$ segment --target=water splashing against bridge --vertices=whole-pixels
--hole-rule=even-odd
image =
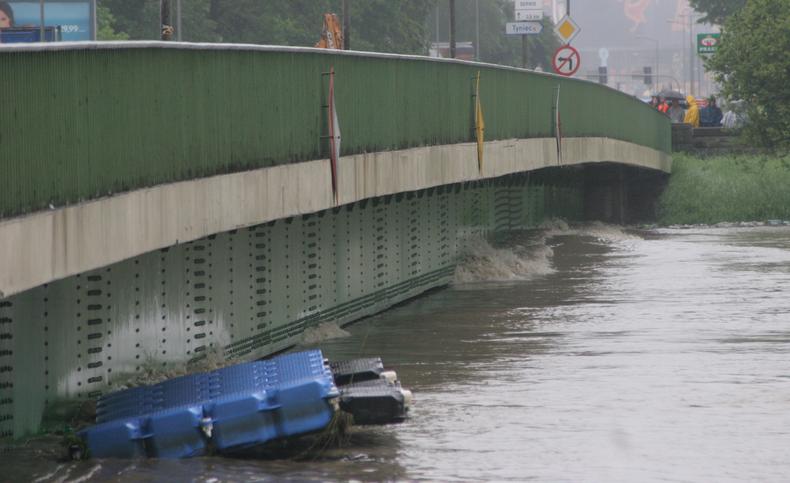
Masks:
[[[400,426],[356,430],[349,446],[331,450],[310,461],[266,461],[205,458],[187,461],[56,463],[34,445],[14,452],[16,470],[52,481],[64,478],[138,478],[142,480],[250,480],[263,478],[388,480],[409,479],[452,480],[648,481],[659,480],[713,481],[746,479],[782,481],[788,472],[790,377],[788,315],[790,308],[790,228],[782,227],[672,229],[632,232],[604,225],[568,228],[561,225],[515,236],[499,244],[472,243],[453,285],[347,328],[352,336],[319,343],[332,359],[380,354],[414,390],[417,399],[411,420]],[[26,461],[18,453],[33,453]]]

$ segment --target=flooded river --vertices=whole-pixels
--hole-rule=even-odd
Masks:
[[[5,455],[0,480],[79,481],[169,481],[412,480],[466,481],[479,480],[601,481],[790,481],[790,227],[703,228],[626,232],[615,227],[591,226],[575,230],[558,229],[512,237],[497,251],[481,242],[466,259],[455,284],[348,327],[351,336],[316,344],[332,359],[380,355],[416,396],[410,420],[398,426],[356,429],[348,445],[304,461],[281,459],[273,461],[202,458],[185,461],[112,461],[57,463],[34,444]]]

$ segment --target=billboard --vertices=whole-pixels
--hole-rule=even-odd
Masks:
[[[91,6],[91,0],[80,0],[78,1],[45,1],[44,6],[44,20],[45,26],[61,26],[62,41],[86,41],[94,39]],[[9,1],[14,13],[15,27],[40,27],[40,3],[36,1]]]
[[[718,49],[721,33],[706,33],[702,34],[697,34],[697,52],[700,54],[710,54],[715,53]]]

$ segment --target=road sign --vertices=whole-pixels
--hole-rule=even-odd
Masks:
[[[581,58],[579,52],[574,48],[569,45],[562,46],[554,54],[552,63],[554,71],[558,74],[565,76],[572,76],[578,71],[581,63]]]
[[[697,52],[700,54],[711,54],[716,52],[718,48],[720,41],[720,33],[707,33],[705,34],[697,34]]]
[[[514,5],[516,10],[536,10],[541,9],[542,11],[543,5],[543,0],[515,0]]]
[[[542,9],[536,10],[529,9],[531,10],[515,10],[515,19],[518,21],[539,21],[543,19],[544,13]]]
[[[555,28],[555,32],[567,45],[577,36],[581,29],[573,20],[570,16],[566,15],[565,17],[558,22]]]
[[[506,25],[506,34],[511,35],[536,35],[541,33],[543,29],[543,26],[541,22],[532,21],[528,22],[508,22]]]

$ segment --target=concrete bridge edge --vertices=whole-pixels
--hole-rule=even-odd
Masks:
[[[461,182],[500,177],[508,174],[559,166],[555,138],[492,140],[485,143],[482,170],[478,164],[476,143],[431,146],[342,157],[338,164],[338,202],[333,201],[329,160],[315,160],[168,184],[137,190],[79,204],[0,221],[0,267],[0,299],[57,280],[122,261],[147,252],[199,239],[209,235],[321,210],[370,198]],[[671,156],[658,150],[623,141],[606,138],[569,138],[563,140],[562,165],[609,162],[665,172],[671,171]]]

